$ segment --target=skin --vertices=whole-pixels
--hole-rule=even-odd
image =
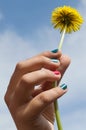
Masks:
[[[16,66],[13,74],[10,80],[5,96],[5,101],[11,114],[13,118],[15,123],[18,130],[54,130],[54,107],[53,102],[57,99],[63,95],[67,92],[67,88],[66,90],[60,89],[62,88],[58,86],[63,75],[70,63],[70,58],[67,56],[62,54],[60,51],[56,53],[53,53],[48,51],[40,54],[24,61],[19,62]],[[58,59],[59,59],[59,63],[55,63],[50,60],[51,58]],[[57,81],[57,85],[58,87],[53,88],[53,82],[56,81]],[[53,71],[57,69],[60,73],[56,75]],[[34,87],[37,86],[39,87]]]

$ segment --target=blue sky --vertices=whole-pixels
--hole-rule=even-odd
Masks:
[[[60,110],[62,121],[64,128],[64,130],[85,130],[86,128],[86,87],[85,82],[86,78],[86,74],[85,70],[86,66],[86,42],[85,44],[86,38],[86,5],[86,0],[52,0],[54,1],[48,0],[14,0],[16,1],[10,0],[0,0],[0,80],[1,78],[0,87],[0,129],[9,130],[16,130],[16,129],[15,125],[5,104],[3,98],[9,82],[10,76],[11,76],[17,62],[24,59],[28,58],[42,51],[49,50],[56,48],[60,38],[60,34],[58,30],[56,31],[52,28],[50,20],[52,10],[56,7],[64,5],[69,5],[78,9],[84,18],[84,23],[80,31],[70,34],[66,35],[63,48],[63,53],[64,53],[68,54],[71,58],[72,61],[70,66],[63,78],[62,82],[68,84],[69,92],[60,99],[59,100]],[[56,124],[55,126],[55,130],[56,130]]]
[[[22,1],[18,0],[14,0],[16,1],[10,0],[4,0],[1,2],[0,0],[0,9],[4,16],[4,19],[2,23],[1,21],[1,27],[2,29],[9,28],[9,27],[16,30],[19,34],[21,34],[25,35],[27,33],[33,32],[33,29],[36,29],[40,27],[45,25],[49,26],[51,23],[50,24],[51,11],[57,6],[64,5],[66,2],[66,5],[69,5],[74,6],[78,3],[74,0],[70,1],[68,0],[62,1],[64,0],[53,0],[53,2],[50,0],[20,0]],[[77,1],[79,0],[76,0]]]

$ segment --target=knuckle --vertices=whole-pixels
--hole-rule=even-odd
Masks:
[[[41,55],[42,56],[37,57],[38,59],[38,63],[42,66],[40,67],[44,67],[46,65],[47,61],[45,56]]]
[[[47,52],[43,52],[43,55],[49,57],[52,53],[49,51],[45,51]]]
[[[9,99],[9,95],[6,93],[4,97],[4,100],[7,105],[8,106],[9,106],[10,100]]]
[[[24,84],[24,86],[27,82],[26,81],[26,76],[24,75],[21,77],[20,84]]]
[[[48,98],[48,94],[47,96],[44,92],[42,93],[41,93],[40,97],[40,101],[44,104],[48,104],[50,101],[49,96]]]
[[[43,76],[45,81],[53,81],[57,80],[57,81],[61,78],[61,74],[60,76],[59,74],[57,78],[54,73],[50,70],[42,68],[41,71],[41,72]]]
[[[24,87],[24,88],[29,86],[30,82],[29,77],[28,79],[26,75],[24,75],[21,77],[20,84],[19,86]]]
[[[66,55],[62,55],[61,59],[61,63],[62,61],[67,68],[71,62],[71,61],[70,57]]]
[[[40,56],[39,59],[41,62],[42,63],[44,63],[45,59],[45,57],[44,56]]]
[[[23,68],[23,63],[22,62],[18,62],[16,65],[16,69],[17,71],[21,71]]]
[[[43,68],[42,67],[41,71],[45,78],[48,79],[46,78],[50,77],[50,73],[49,70],[47,70]]]

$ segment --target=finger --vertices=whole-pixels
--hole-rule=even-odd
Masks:
[[[61,73],[62,76],[70,64],[71,61],[69,56],[65,55],[62,55],[59,60],[60,60],[60,65],[58,69]]]
[[[57,81],[57,86],[58,86],[65,72],[69,66],[71,61],[69,56],[65,55],[62,55],[59,60],[60,60],[60,67],[59,65],[58,70],[61,74],[61,77],[59,81]]]
[[[16,69],[20,70],[20,72],[24,74],[27,73],[37,70],[41,69],[42,68],[53,69],[54,66],[54,69],[58,67],[59,61],[58,64],[54,64],[56,63],[51,61],[53,60],[50,59],[54,58],[52,59],[56,59],[60,58],[61,54],[61,52],[55,53],[53,53],[49,51],[47,52],[45,52],[38,55],[34,57],[24,61],[18,63],[16,67]]]
[[[42,113],[45,108],[57,99],[63,95],[67,92],[67,88],[66,90],[61,89],[60,87],[56,87],[56,88],[51,89],[41,93],[34,98],[32,99],[34,100],[30,100],[32,101],[28,104],[27,105],[23,112],[21,113],[25,115],[23,116],[26,118],[32,119],[38,117],[38,114],[39,116],[41,112]]]
[[[51,58],[58,59],[61,57],[62,53],[62,52],[58,50],[58,51],[55,52],[51,51],[47,51],[40,54],[38,55],[43,55],[43,56],[53,59]]]
[[[63,77],[64,73],[70,64],[70,58],[66,55],[62,55],[59,60],[60,60],[60,66],[58,67],[58,71],[59,70],[61,74],[61,78],[57,81],[56,80],[57,83],[57,87],[59,83],[60,82],[62,77]],[[35,96],[44,91],[52,88],[52,82],[45,82],[40,86],[41,87],[35,90],[37,91],[34,91],[33,96]]]
[[[20,62],[17,64],[13,75],[10,82],[8,87],[9,91],[14,91],[15,87],[19,81],[22,76],[23,75],[30,72],[38,70],[42,68],[45,68],[53,70],[57,68],[58,68],[58,67],[60,63],[59,62],[57,63],[51,62],[53,61],[49,59],[52,58],[57,58],[55,57],[59,58],[61,56],[61,52],[56,53],[48,52],[43,52],[45,53],[41,53],[41,54],[34,57],[30,59]]]
[[[23,101],[22,102],[22,104],[25,100],[25,98],[29,99],[29,96],[30,98],[34,90],[34,86],[37,85],[38,85],[44,82],[49,81],[53,82],[53,81],[57,80],[58,81],[59,80],[61,76],[59,72],[57,73],[59,74],[53,74],[55,73],[47,69],[40,69],[42,70],[35,71],[28,74],[25,74],[21,79],[19,84],[16,88],[14,92],[15,93],[14,97],[17,98],[18,96],[17,102]],[[23,99],[24,97],[24,101]]]
[[[34,97],[41,93],[41,92],[51,89],[53,86],[53,82],[51,81],[48,81],[44,82],[38,87],[33,91],[32,96]]]

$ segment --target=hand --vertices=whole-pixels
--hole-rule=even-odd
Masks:
[[[16,66],[15,70],[11,78],[7,91],[5,95],[5,100],[12,116],[16,125],[18,130],[54,130],[54,109],[53,102],[67,92],[67,90],[65,90],[61,89],[58,85],[62,77],[70,62],[70,58],[67,56],[62,55],[61,52],[54,53],[52,52],[45,52],[36,56],[26,60],[18,63]],[[50,58],[57,59],[55,58],[59,59],[60,62],[56,63],[52,62]],[[58,87],[53,88],[52,85],[54,81],[57,81],[58,83],[57,85]],[[58,75],[54,74],[54,72],[52,71],[56,70],[57,68],[59,72]]]

